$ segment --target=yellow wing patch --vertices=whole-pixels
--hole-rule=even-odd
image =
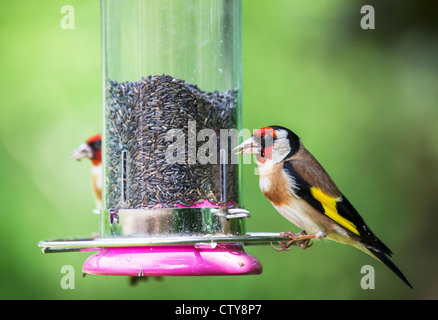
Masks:
[[[321,203],[324,209],[326,215],[350,231],[358,235],[357,227],[350,221],[341,216],[338,212],[336,207],[336,203],[339,198],[333,198],[325,194],[318,188],[311,187],[311,192],[312,196]]]

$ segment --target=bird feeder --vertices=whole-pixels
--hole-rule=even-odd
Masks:
[[[43,241],[39,244],[44,252],[99,251],[87,259],[83,267],[84,274],[141,276],[152,275],[234,275],[260,274],[262,270],[260,262],[244,250],[244,245],[266,243],[284,239],[277,234],[246,232],[245,221],[251,214],[242,207],[240,159],[231,151],[238,143],[241,124],[241,0],[143,0],[102,0],[103,70],[103,133],[102,144],[103,176],[103,207],[98,210],[100,217],[100,234],[98,238]]]

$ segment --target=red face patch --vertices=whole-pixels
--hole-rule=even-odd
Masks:
[[[258,162],[263,163],[264,163],[268,160],[270,160],[272,159],[273,151],[273,147],[271,144],[271,146],[263,148],[262,148],[260,156],[259,154],[256,155]]]
[[[88,138],[86,141],[87,144],[90,144],[94,142],[98,141],[102,139],[101,136],[101,134],[97,134],[95,135],[94,135]]]
[[[258,129],[254,131],[253,135],[257,137],[264,137],[268,135],[272,135],[272,136],[275,140],[277,137],[276,130],[275,130],[270,127],[263,127],[265,128]]]
[[[95,165],[99,165],[101,162],[101,134],[96,134],[87,139],[86,142],[89,146],[90,145],[93,150],[93,156],[91,159],[92,163]]]
[[[260,155],[257,155],[257,158],[260,163],[264,163],[268,160],[272,159],[273,147],[274,138],[275,140],[277,137],[276,130],[270,127],[265,127],[254,131],[253,135],[255,139],[259,141],[261,147],[261,151]]]

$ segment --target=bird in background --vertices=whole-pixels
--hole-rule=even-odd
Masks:
[[[354,246],[384,263],[389,268],[407,285],[412,288],[412,286],[404,275],[390,259],[392,252],[371,230],[350,202],[341,192],[323,167],[304,146],[300,138],[289,129],[279,126],[269,126],[254,131],[253,135],[234,149],[238,154],[255,154],[257,159],[257,166],[259,174],[259,185],[262,192],[280,214],[295,225],[302,229],[302,233],[284,232],[279,234],[289,240],[285,242],[279,242],[281,249],[276,250],[287,250],[294,243],[303,249],[308,248],[310,239],[326,239]]]
[[[96,209],[102,209],[102,156],[101,147],[102,141],[101,134],[97,134],[88,138],[88,139],[72,152],[71,159],[76,160],[80,160],[86,158],[90,159],[92,164],[91,177],[92,177],[91,181],[96,205]]]
[[[92,166],[91,174],[92,178],[91,181],[96,205],[96,209],[102,209],[102,154],[101,150],[102,142],[101,134],[97,134],[88,138],[88,139],[72,152],[71,159],[76,160],[80,160],[86,158],[90,159]],[[140,276],[136,277],[132,276],[130,279],[130,285],[136,285],[140,281],[148,281],[149,276]],[[162,281],[164,277],[160,276],[152,276],[152,278],[158,281]]]

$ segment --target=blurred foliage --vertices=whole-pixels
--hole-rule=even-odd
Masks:
[[[427,1],[371,1],[376,10],[376,29],[364,31],[360,27],[362,1],[243,0],[243,126],[252,129],[274,124],[282,125],[293,129],[330,173],[340,188],[357,208],[373,230],[394,252],[394,261],[408,277],[416,290],[410,290],[382,264],[353,248],[323,241],[318,242],[310,249],[279,253],[266,246],[255,246],[246,248],[262,262],[265,271],[259,276],[223,277],[167,277],[161,282],[152,280],[132,287],[126,277],[81,276],[82,263],[91,253],[42,254],[37,245],[40,240],[88,235],[98,230],[98,218],[91,213],[94,203],[91,192],[89,163],[69,161],[69,153],[87,137],[101,130],[101,62],[99,1],[74,0],[69,2],[76,10],[76,29],[62,30],[60,24],[62,3],[54,0],[41,1],[3,1],[0,7],[0,87],[2,99],[0,103],[0,197],[2,205],[0,279],[0,299],[381,299],[438,299],[437,258],[437,242],[434,235],[438,220],[435,201],[438,190],[438,80],[437,5]],[[252,165],[244,167],[244,206],[253,213],[246,226],[249,231],[277,232],[296,229],[277,213],[261,193]],[[360,268],[367,263],[376,268],[376,290],[362,290]],[[63,290],[60,286],[62,265],[71,265],[76,269],[75,290]]]

